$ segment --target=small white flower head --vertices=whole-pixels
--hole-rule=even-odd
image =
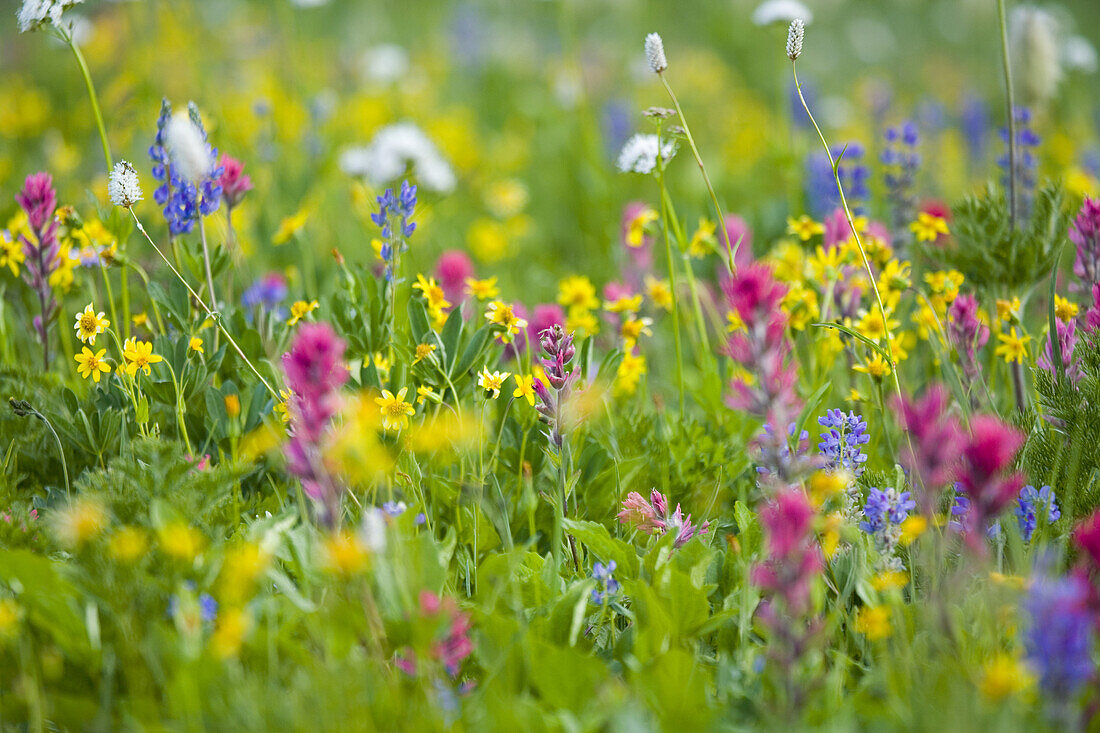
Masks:
[[[113,204],[120,207],[127,208],[142,200],[143,196],[138,176],[132,164],[126,161],[117,162],[109,175],[108,188],[108,195]]]
[[[380,129],[368,145],[345,148],[339,155],[339,168],[348,175],[365,177],[374,187],[380,187],[398,180],[412,167],[418,183],[428,190],[447,194],[455,188],[457,180],[451,165],[437,147],[420,128],[411,122],[398,122]]]
[[[1022,105],[1035,108],[1043,108],[1055,95],[1063,75],[1059,54],[1061,45],[1057,20],[1050,12],[1035,6],[1025,5],[1017,7],[1012,11],[1009,21],[1009,29],[1012,47],[1010,55],[1016,75],[1016,82],[1022,94]]]
[[[618,167],[620,171],[626,173],[631,172],[643,174],[649,174],[656,168],[659,147],[661,158],[666,162],[672,158],[676,149],[674,142],[670,140],[659,141],[658,135],[652,134],[634,134],[624,145],[618,159]]]
[[[184,179],[196,184],[208,177],[214,168],[215,162],[201,130],[187,113],[175,113],[167,123],[165,133],[165,140],[174,170]]]
[[[786,52],[789,59],[794,61],[801,55],[803,46],[804,34],[804,24],[801,19],[795,18],[790,25],[786,45]]]
[[[655,33],[649,33],[645,39],[645,52],[648,63],[651,69],[655,73],[661,73],[667,69],[668,65],[664,49],[663,42],[659,34]]]
[[[63,12],[74,5],[80,4],[84,0],[24,0],[17,14],[18,25],[21,33],[37,29],[48,22],[56,26],[60,26]]]
[[[365,512],[359,532],[359,539],[372,553],[379,554],[385,551],[387,544],[387,526],[386,515],[381,509],[372,508]]]
[[[765,0],[755,9],[752,19],[755,25],[764,26],[780,22],[788,24],[796,19],[800,19],[806,24],[812,23],[813,13],[807,6],[798,0]]]

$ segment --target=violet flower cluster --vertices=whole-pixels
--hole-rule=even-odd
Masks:
[[[1080,362],[1075,353],[1077,341],[1076,326],[1076,321],[1072,320],[1065,322],[1059,319],[1056,323],[1056,331],[1061,353],[1062,366],[1065,375],[1072,385],[1077,386],[1084,376]],[[1053,352],[1052,336],[1048,335],[1044,343],[1044,348],[1037,360],[1037,366],[1051,374],[1052,379],[1058,378],[1060,372],[1055,369],[1055,358]]]
[[[1076,256],[1074,264],[1074,273],[1081,283],[1071,283],[1071,289],[1082,289],[1089,293],[1100,283],[1100,200],[1086,196],[1083,204],[1069,230],[1069,237],[1076,247]]]
[[[1094,678],[1096,667],[1091,656],[1093,625],[1088,603],[1090,590],[1080,575],[1070,574],[1061,578],[1041,576],[1033,580],[1024,603],[1030,622],[1024,639],[1028,662],[1037,672],[1048,711],[1070,729],[1079,726],[1072,720],[1075,697]]]
[[[323,452],[327,430],[339,407],[339,391],[349,377],[343,359],[346,345],[326,323],[304,323],[299,330],[289,352],[283,356],[283,365],[291,395],[289,407],[291,437],[285,448],[289,471],[300,478],[305,493],[317,504],[321,522],[330,528],[338,524],[340,501],[339,485],[324,465]]]
[[[598,561],[593,564],[592,576],[597,582],[597,588],[593,589],[591,595],[591,601],[594,605],[601,606],[617,594],[620,588],[620,583],[612,576],[617,566],[615,561],[611,560],[606,565]]]
[[[824,416],[818,418],[819,425],[824,428],[818,446],[820,454],[825,462],[825,468],[836,471],[841,470],[850,474],[854,478],[861,476],[864,470],[864,465],[869,457],[861,450],[870,440],[870,436],[867,432],[867,425],[862,416],[855,414],[853,410],[846,415],[841,409],[829,409]]]
[[[679,505],[670,513],[667,499],[662,493],[653,489],[648,502],[639,492],[630,492],[622,504],[623,508],[617,516],[620,522],[648,535],[663,535],[670,532],[675,536],[674,548],[680,548],[696,535],[701,536],[708,531],[710,523],[705,521],[699,526],[694,525],[689,513],[685,518]]]
[[[948,309],[948,317],[947,334],[953,348],[957,351],[964,374],[969,382],[973,382],[980,378],[980,368],[976,353],[988,343],[989,329],[978,317],[979,306],[976,297],[970,294],[957,296]]]
[[[56,315],[58,306],[49,282],[50,277],[59,265],[60,245],[57,234],[58,222],[54,214],[57,207],[57,197],[49,173],[42,172],[26,177],[23,190],[14,198],[25,213],[32,237],[20,235],[25,264],[23,279],[39,299],[40,312],[33,320],[33,325],[43,346],[44,367],[49,370],[49,351],[48,326]]]
[[[415,231],[417,224],[411,221],[417,201],[417,187],[406,180],[402,182],[399,195],[391,187],[377,197],[379,211],[371,214],[372,221],[380,227],[383,243],[379,254],[386,264],[385,275],[387,280],[392,279],[396,257],[408,249],[407,240]]]
[[[916,217],[917,200],[914,192],[916,176],[919,170],[921,158],[917,151],[919,140],[917,125],[911,121],[906,121],[900,126],[887,129],[885,133],[885,148],[881,154],[881,161],[884,167],[884,179],[891,208],[891,225],[896,237],[904,237],[908,235],[909,225]]]
[[[171,154],[167,147],[167,128],[172,116],[172,108],[168,99],[163,99],[155,139],[148,152],[153,162],[152,175],[161,184],[154,192],[154,199],[162,208],[172,237],[191,232],[200,216],[208,216],[218,210],[223,192],[220,180],[224,172],[224,167],[216,166],[199,181],[190,181],[173,169]],[[192,102],[189,106],[189,116],[201,135],[203,144],[208,146],[210,160],[217,160],[217,150],[209,147],[205,131],[196,107]]]
[[[536,407],[541,419],[547,426],[547,437],[555,450],[559,451],[563,448],[564,436],[565,406],[571,392],[571,385],[574,380],[575,372],[566,369],[575,355],[574,334],[565,332],[561,325],[555,325],[539,333],[540,343],[544,356],[541,361],[549,385],[543,383],[541,379],[536,377],[533,382],[533,388],[539,401]]]
[[[863,520],[858,524],[861,530],[873,536],[876,548],[880,554],[882,566],[884,570],[901,571],[904,567],[902,560],[894,554],[901,537],[901,525],[916,506],[908,491],[899,492],[893,488],[885,490],[870,488],[863,510]]]
[[[1007,128],[1000,128],[1000,135],[1006,146],[1006,151],[998,160],[998,165],[1003,169],[1002,182],[1007,192],[1009,186],[1009,178],[1013,180],[1015,187],[1015,209],[1019,218],[1026,221],[1029,217],[1037,176],[1038,160],[1034,152],[1042,140],[1031,128],[1031,111],[1026,108],[1016,108],[1014,112],[1015,122],[1016,151],[1015,168],[1012,167],[1008,150],[1009,132]]]

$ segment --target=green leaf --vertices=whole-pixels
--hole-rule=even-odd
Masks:
[[[414,297],[409,300],[408,307],[410,322],[411,333],[416,344],[424,343],[430,328],[427,313],[425,309],[423,301],[419,298]]]
[[[590,521],[565,518],[562,523],[566,531],[587,547],[590,552],[604,562],[614,560],[619,568],[625,573],[632,576],[638,573],[638,559],[633,546],[621,540],[612,537],[604,525]]]
[[[820,328],[831,328],[842,332],[860,341],[883,357],[893,370],[894,365],[887,351],[869,338],[849,327],[838,323],[813,323],[812,326]]]
[[[444,368],[449,371],[458,356],[458,345],[463,329],[464,321],[461,307],[455,307],[449,315],[443,327],[440,341],[444,352],[443,357]]]
[[[455,363],[449,375],[453,379],[466,373],[480,356],[488,343],[492,333],[490,325],[485,325],[476,331],[471,338],[464,351],[461,358]]]

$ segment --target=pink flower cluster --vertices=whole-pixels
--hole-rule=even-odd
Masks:
[[[1081,280],[1080,288],[1093,291],[1100,282],[1100,199],[1094,199],[1086,196],[1078,215],[1070,228],[1069,237],[1076,246],[1076,257],[1074,265],[1074,273]]]
[[[223,170],[217,181],[222,188],[222,197],[228,208],[233,208],[241,202],[248,191],[252,190],[253,186],[250,176],[243,172],[244,163],[223,153],[217,165]]]
[[[793,487],[781,491],[760,511],[759,518],[765,532],[767,561],[753,567],[751,575],[752,582],[761,588],[772,602],[782,600],[786,613],[792,616],[804,616],[810,609],[810,585],[823,567],[823,561],[812,528],[814,510],[804,492]],[[774,609],[770,602],[765,611],[765,618],[774,618]]]
[[[39,298],[40,312],[34,319],[33,324],[43,346],[45,367],[49,366],[49,342],[47,334],[48,326],[56,314],[57,305],[49,279],[52,273],[58,268],[60,246],[57,236],[58,220],[53,216],[57,206],[57,197],[49,173],[41,172],[27,177],[23,189],[16,197],[17,202],[26,214],[33,238],[20,235],[26,267],[23,278]]]
[[[977,380],[980,376],[980,369],[977,359],[977,352],[987,343],[989,336],[989,328],[983,324],[978,315],[979,305],[975,296],[968,294],[958,296],[952,303],[948,310],[948,324],[947,333],[952,345],[959,354],[964,373],[969,381]]]
[[[292,393],[289,404],[291,437],[285,449],[289,470],[300,478],[306,494],[320,505],[321,522],[334,527],[339,517],[339,495],[337,485],[323,464],[322,451],[324,436],[339,406],[339,390],[349,378],[343,360],[346,345],[327,323],[307,324],[302,325],[288,353],[282,357],[287,384]]]
[[[649,535],[662,535],[668,532],[675,533],[674,547],[679,548],[688,542],[693,536],[705,534],[709,528],[709,522],[704,521],[699,527],[693,525],[690,513],[685,517],[678,503],[674,511],[670,513],[666,497],[660,491],[652,490],[649,502],[639,492],[630,492],[622,504],[623,508],[617,516],[620,522]]]
[[[428,590],[421,590],[419,597],[420,611],[422,618],[431,621],[442,621],[444,632],[432,644],[430,652],[432,658],[441,663],[451,677],[456,677],[461,669],[461,664],[473,652],[473,644],[469,635],[471,627],[469,616],[459,610],[455,601],[449,597],[441,597]],[[406,648],[395,660],[396,665],[409,676],[416,674],[417,668],[415,651]]]

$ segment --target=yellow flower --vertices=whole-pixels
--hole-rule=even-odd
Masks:
[[[431,356],[438,348],[432,344],[418,344],[416,347],[414,362],[413,363],[415,364]]]
[[[349,576],[357,573],[366,568],[368,557],[367,549],[356,534],[347,531],[332,534],[325,539],[322,548],[323,567],[329,572],[336,575]]]
[[[727,332],[731,333],[745,329],[746,325],[738,311],[734,310],[730,310],[726,312],[727,328]]]
[[[112,535],[108,545],[108,550],[112,558],[122,562],[132,562],[144,555],[148,547],[148,539],[144,530],[138,527],[125,526],[121,528]]]
[[[440,401],[440,397],[430,386],[422,385],[417,388],[417,404],[423,404],[427,399],[437,403]]]
[[[318,301],[315,300],[308,302],[300,300],[293,303],[291,307],[291,316],[287,323],[291,326],[295,325],[303,318],[319,307]]]
[[[202,354],[204,354],[203,339],[196,336],[189,339],[189,350]]]
[[[1012,327],[1010,334],[998,333],[998,340],[1002,343],[995,350],[995,355],[1003,357],[1006,363],[1021,363],[1027,354],[1026,343],[1031,340],[1030,336],[1019,336],[1015,327]]]
[[[385,243],[380,239],[376,238],[372,238],[371,243],[372,249],[377,260],[384,261],[384,259],[382,252]]]
[[[641,210],[628,222],[626,236],[626,243],[629,247],[636,248],[641,247],[644,243],[644,239],[647,227],[659,218],[657,212],[651,208],[646,207]]]
[[[928,525],[928,521],[925,517],[918,515],[910,515],[901,523],[900,528],[901,532],[900,541],[902,544],[907,546],[913,543],[922,534],[927,530]]]
[[[522,182],[514,179],[507,179],[491,184],[485,194],[485,202],[488,209],[495,215],[501,218],[509,218],[522,212],[529,200],[529,195],[527,189]]]
[[[15,277],[19,277],[19,265],[25,261],[25,255],[24,255],[21,242],[16,238],[12,237],[5,231],[0,231],[0,268],[8,267]]]
[[[470,248],[479,260],[489,263],[499,261],[507,255],[509,250],[509,234],[507,228],[499,222],[486,217],[482,217],[472,222],[467,232],[467,241]]]
[[[559,286],[558,303],[569,309],[591,310],[599,307],[600,302],[596,295],[596,289],[590,280],[583,276],[570,276],[560,281]]]
[[[925,274],[924,279],[929,286],[933,293],[943,296],[943,303],[951,303],[958,295],[959,289],[964,281],[964,276],[959,272],[955,270],[949,271],[937,271]]]
[[[788,234],[797,235],[803,242],[808,241],[815,235],[820,235],[824,233],[824,226],[806,215],[802,215],[797,220],[791,217],[787,218],[788,230]]]
[[[853,368],[855,371],[867,374],[876,380],[880,380],[891,374],[891,367],[877,351],[872,353],[871,357],[864,363],[856,364]]]
[[[309,214],[308,210],[303,208],[291,215],[283,219],[280,223],[277,230],[272,239],[273,244],[278,245],[284,244],[301,231],[307,221]]]
[[[532,407],[535,403],[535,395],[533,387],[534,379],[534,375],[526,375],[514,374],[514,380],[517,386],[512,395],[514,398],[524,397]]]
[[[820,541],[822,551],[827,560],[831,560],[835,555],[839,547],[841,536],[840,532],[844,522],[844,518],[842,512],[833,512],[826,516],[822,534]]]
[[[915,234],[917,242],[935,242],[940,236],[950,234],[946,221],[942,218],[922,211],[918,216],[918,220],[910,224],[910,230]]]
[[[76,321],[74,327],[80,340],[93,346],[95,345],[96,336],[104,331],[104,329],[110,326],[110,321],[105,318],[103,312],[96,313],[90,302],[83,311],[76,314]]]
[[[1075,304],[1060,296],[1055,295],[1055,314],[1057,318],[1067,323],[1078,315],[1078,306]]]
[[[1010,300],[1002,299],[996,299],[996,305],[998,320],[1008,322],[1018,322],[1019,318],[1019,313],[1021,306],[1021,302],[1019,297],[1015,297]]]
[[[847,255],[843,248],[835,246],[827,250],[819,244],[816,248],[814,255],[809,260],[810,269],[816,282],[823,284],[839,278],[841,266],[846,263]]]
[[[239,416],[241,407],[239,395],[230,393],[226,395],[223,400],[226,411],[229,418],[233,419]]]
[[[478,374],[478,385],[487,391],[492,393],[492,398],[495,399],[499,397],[500,391],[504,383],[511,374],[507,372],[489,372],[487,368],[483,368]]]
[[[907,289],[911,284],[910,262],[891,259],[880,272],[878,282],[879,291],[898,291]]]
[[[658,307],[662,308],[667,311],[671,311],[673,305],[672,294],[668,280],[655,278],[649,275],[645,276],[645,284],[646,296]]]
[[[484,317],[491,323],[504,328],[504,332],[501,336],[501,340],[505,343],[510,343],[515,335],[522,329],[527,327],[527,321],[515,315],[512,306],[496,299],[490,303]]]
[[[67,546],[80,546],[97,537],[107,525],[108,517],[106,509],[102,501],[95,497],[80,497],[66,507],[55,512],[53,528],[59,540]]]
[[[603,306],[605,310],[615,313],[635,313],[641,308],[643,297],[640,293],[632,296],[624,296],[612,301],[605,301]]]
[[[466,293],[480,301],[496,298],[499,294],[499,290],[497,286],[497,279],[496,276],[481,280],[471,277],[465,278],[466,289]]]
[[[898,321],[890,318],[891,313],[888,307],[886,311],[888,320],[884,328],[882,314],[877,307],[872,307],[863,313],[857,325],[857,329],[860,333],[873,341],[879,341],[887,336],[888,331],[893,332],[901,326]]]
[[[593,313],[587,310],[577,309],[570,309],[567,314],[566,325],[566,330],[581,332],[590,336],[594,336],[598,334],[599,330],[599,321]]]
[[[803,330],[812,322],[816,320],[819,314],[819,307],[816,291],[798,284],[792,284],[780,302],[781,308],[788,316],[789,326],[794,330],[799,331]]]
[[[999,654],[984,665],[982,678],[979,684],[980,693],[988,700],[997,702],[1015,694],[1028,690],[1035,682],[1035,676],[1023,661],[1017,657],[1006,654]]]
[[[446,300],[444,290],[436,281],[434,277],[426,279],[423,274],[418,274],[416,283],[413,284],[413,289],[419,290],[426,300],[430,310],[440,310],[448,307],[452,304]]]
[[[813,505],[820,507],[831,498],[841,493],[851,481],[852,477],[847,471],[818,470],[809,478],[809,492]]]
[[[229,659],[238,655],[245,639],[252,626],[252,620],[248,611],[238,608],[228,608],[218,615],[217,625],[210,638],[211,649],[214,655],[222,659]]]
[[[375,402],[379,405],[384,428],[388,430],[401,430],[408,426],[410,415],[414,414],[415,410],[411,403],[405,401],[404,398],[408,388],[404,387],[395,395],[388,390],[383,390],[381,397],[375,398]]]
[[[688,248],[688,255],[699,260],[714,251],[716,240],[715,234],[716,230],[716,223],[706,218],[700,218],[698,227],[691,239]]]
[[[908,583],[909,578],[905,572],[894,570],[885,570],[876,575],[872,580],[872,585],[875,589],[880,591],[893,590],[899,590],[905,587]]]
[[[292,391],[288,389],[285,390],[281,389],[279,393],[281,398],[279,402],[274,405],[274,411],[283,423],[288,423],[290,418],[288,406]]]
[[[142,371],[147,375],[151,374],[150,364],[162,362],[163,358],[159,355],[152,353],[153,345],[149,342],[139,341],[131,337],[124,342],[123,355],[126,362],[124,369],[131,377],[135,377],[138,371]]]
[[[102,374],[111,373],[111,366],[103,361],[106,350],[102,349],[95,353],[83,346],[82,353],[74,356],[75,361],[78,363],[78,372],[84,379],[91,377],[97,384],[100,380]]]
[[[147,313],[143,311],[143,312],[136,314],[132,316],[132,322],[135,327],[146,327],[149,325],[149,321]]]
[[[862,634],[872,641],[888,638],[893,631],[890,619],[891,615],[890,608],[883,606],[870,606],[862,608],[858,611],[855,626],[856,631]]]
[[[188,562],[193,561],[202,550],[205,544],[205,539],[196,529],[180,521],[175,521],[168,524],[159,530],[158,535],[160,546],[164,553],[174,558]]]
[[[624,318],[621,327],[621,335],[629,351],[642,335],[653,335],[650,327],[652,324],[652,319],[648,318],[638,318],[631,316]]]
[[[647,373],[647,366],[645,356],[628,351],[617,369],[613,392],[617,395],[633,395],[636,391],[641,376]]]
[[[380,375],[388,374],[390,367],[390,360],[381,352],[376,352],[373,356],[373,364]]]

